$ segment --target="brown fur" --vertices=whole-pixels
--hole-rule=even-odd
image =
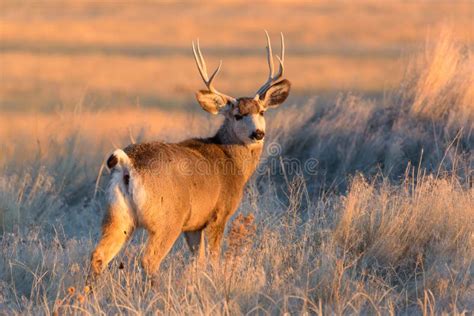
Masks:
[[[202,232],[205,228],[210,254],[216,259],[220,253],[221,243],[226,223],[238,207],[243,193],[244,186],[257,167],[262,148],[261,144],[247,146],[239,144],[223,144],[218,132],[215,137],[204,139],[192,139],[176,144],[170,144],[155,142],[131,145],[124,149],[147,192],[147,202],[138,219],[131,216],[114,216],[113,205],[109,206],[103,225],[103,238],[92,255],[92,268],[94,273],[99,274],[132,234],[135,227],[144,227],[150,235],[142,262],[143,267],[147,273],[152,274],[156,272],[162,260],[182,232],[184,232],[190,249],[195,253],[199,253],[202,242]]]
[[[240,200],[244,185],[253,173],[258,163],[262,145],[251,147],[239,145],[226,145],[218,144],[216,137],[207,139],[192,139],[176,144],[168,144],[156,142],[128,146],[124,151],[128,155],[141,178],[145,187],[150,191],[150,211],[163,212],[174,218],[176,223],[180,223],[183,231],[194,231],[202,229],[212,222],[212,217],[227,218],[235,210]],[[148,229],[152,229],[161,223],[155,221],[156,214],[152,214],[141,224]]]
[[[262,108],[258,101],[251,98],[243,97],[245,98],[239,98],[238,100],[238,104],[237,106],[241,115],[256,114],[258,114],[262,109]]]

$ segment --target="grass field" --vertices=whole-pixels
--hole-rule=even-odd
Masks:
[[[279,31],[285,32],[288,58],[286,64],[287,75],[293,82],[293,100],[317,94],[330,95],[343,91],[362,92],[376,96],[397,85],[403,74],[406,56],[421,49],[428,34],[437,37],[442,25],[449,25],[460,41],[470,45],[474,43],[472,18],[474,10],[470,1],[380,1],[341,2],[319,1],[308,3],[289,2],[259,3],[250,6],[232,2],[218,4],[195,2],[173,2],[166,4],[150,1],[137,2],[119,1],[11,1],[1,0],[0,5],[0,62],[1,68],[0,109],[15,110],[41,109],[50,111],[65,108],[71,109],[81,100],[86,100],[84,106],[91,109],[136,105],[171,108],[189,106],[195,89],[202,86],[191,55],[191,41],[200,38],[209,63],[215,66],[221,58],[224,66],[218,83],[222,89],[236,95],[248,95],[254,92],[257,82],[265,80],[266,70],[264,55],[264,28],[268,29],[276,41]]]
[[[474,5],[467,1],[364,2],[260,3],[249,7],[233,2],[219,4],[132,2],[1,2],[0,20],[0,314],[203,314],[208,315],[265,314],[470,314],[474,309],[474,191],[473,187],[474,67],[472,30]],[[287,76],[294,86],[292,98],[279,109],[268,113],[266,144],[260,167],[247,185],[241,206],[227,229],[221,266],[197,265],[181,237],[163,263],[156,284],[146,278],[139,263],[146,234],[140,231],[114,261],[91,293],[85,286],[91,252],[99,237],[108,175],[102,164],[113,149],[148,140],[178,141],[189,137],[210,135],[219,127],[220,119],[206,115],[192,99],[194,91],[203,87],[189,53],[190,41],[199,36],[210,65],[225,60],[218,87],[234,95],[252,93],[266,77],[262,28],[267,28],[276,39],[277,31],[283,31],[287,39]]]

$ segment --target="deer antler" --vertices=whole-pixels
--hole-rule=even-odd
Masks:
[[[267,59],[269,67],[269,76],[267,80],[264,85],[260,87],[260,89],[256,92],[255,99],[257,99],[266,92],[267,89],[274,83],[281,79],[284,73],[284,55],[285,51],[284,38],[283,33],[280,33],[281,37],[281,59],[277,54],[276,56],[279,62],[279,68],[278,73],[274,76],[274,65],[273,60],[272,49],[271,45],[270,38],[267,31],[265,30],[267,40],[267,44],[266,48],[267,52]]]
[[[208,90],[223,97],[227,100],[231,101],[232,103],[236,103],[236,99],[232,97],[222,93],[215,89],[213,85],[213,81],[215,77],[220,70],[222,65],[222,59],[219,64],[219,65],[213,73],[210,78],[208,76],[206,64],[201,52],[199,43],[199,39],[197,39],[197,51],[193,40],[192,47],[195,60],[197,66],[200,74]]]

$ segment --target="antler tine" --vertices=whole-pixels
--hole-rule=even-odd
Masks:
[[[199,44],[199,39],[197,39],[197,43],[198,51],[199,53],[196,52],[196,48],[193,40],[192,45],[192,47],[195,60],[198,70],[203,80],[206,84],[207,87],[208,76],[207,73],[205,66],[203,69],[202,61],[202,57],[200,53]]]
[[[279,70],[276,76],[273,77],[273,81],[277,81],[275,80],[279,79],[283,76],[284,72],[284,61],[278,56],[276,56],[279,62]]]
[[[267,57],[269,69],[269,78],[273,78],[272,77],[274,73],[274,69],[273,56],[272,52],[271,41],[268,33],[265,29],[265,32],[267,40],[267,44],[266,48],[267,52]]]
[[[214,78],[220,70],[222,65],[222,60],[220,60],[219,65],[216,69],[211,76],[209,80],[209,85],[212,86],[212,82]],[[213,87],[214,91],[217,91],[214,89]]]
[[[200,47],[199,39],[197,39],[197,49],[198,55],[200,62],[201,66],[203,69],[206,76],[207,81],[208,79],[207,66],[203,57]]]
[[[267,41],[267,48],[266,46],[267,54],[267,59],[269,67],[269,76],[267,80],[264,85],[260,87],[255,96],[255,99],[258,99],[271,85],[273,83],[279,80],[283,76],[284,72],[284,61],[285,49],[284,38],[283,33],[280,33],[281,37],[281,59],[277,54],[276,57],[279,62],[279,68],[278,73],[274,76],[274,67],[272,51],[270,39],[267,31],[265,30]]]
[[[284,36],[282,32],[280,33],[281,39],[281,59],[283,63],[284,61],[285,49]]]
[[[283,76],[284,70],[284,61],[285,49],[284,38],[283,33],[280,33],[281,37],[281,59],[278,55],[276,56],[279,62],[279,71],[275,77],[274,76],[275,80],[278,79]]]
[[[219,65],[212,74],[210,79],[207,72],[207,67],[204,58],[200,49],[199,40],[197,38],[197,51],[193,40],[192,47],[195,60],[198,70],[208,90],[223,97],[232,102],[237,101],[232,97],[221,93],[214,88],[213,84],[213,80],[220,70],[222,65],[222,59],[219,64]]]

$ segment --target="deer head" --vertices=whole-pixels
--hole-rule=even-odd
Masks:
[[[262,143],[265,135],[265,122],[264,113],[270,108],[275,108],[285,101],[289,94],[291,85],[289,81],[283,78],[284,70],[284,56],[285,50],[283,33],[281,36],[281,56],[276,56],[279,62],[279,70],[275,75],[274,70],[273,56],[270,39],[268,33],[265,31],[267,42],[266,50],[269,69],[269,76],[266,82],[259,88],[254,97],[245,97],[235,98],[219,92],[213,85],[213,81],[220,70],[222,65],[222,61],[209,78],[206,65],[199,46],[199,39],[195,47],[194,41],[192,44],[195,60],[200,74],[208,90],[200,90],[196,93],[196,97],[199,103],[204,110],[214,115],[219,114],[223,115],[225,118],[224,124],[230,131],[243,144]]]

